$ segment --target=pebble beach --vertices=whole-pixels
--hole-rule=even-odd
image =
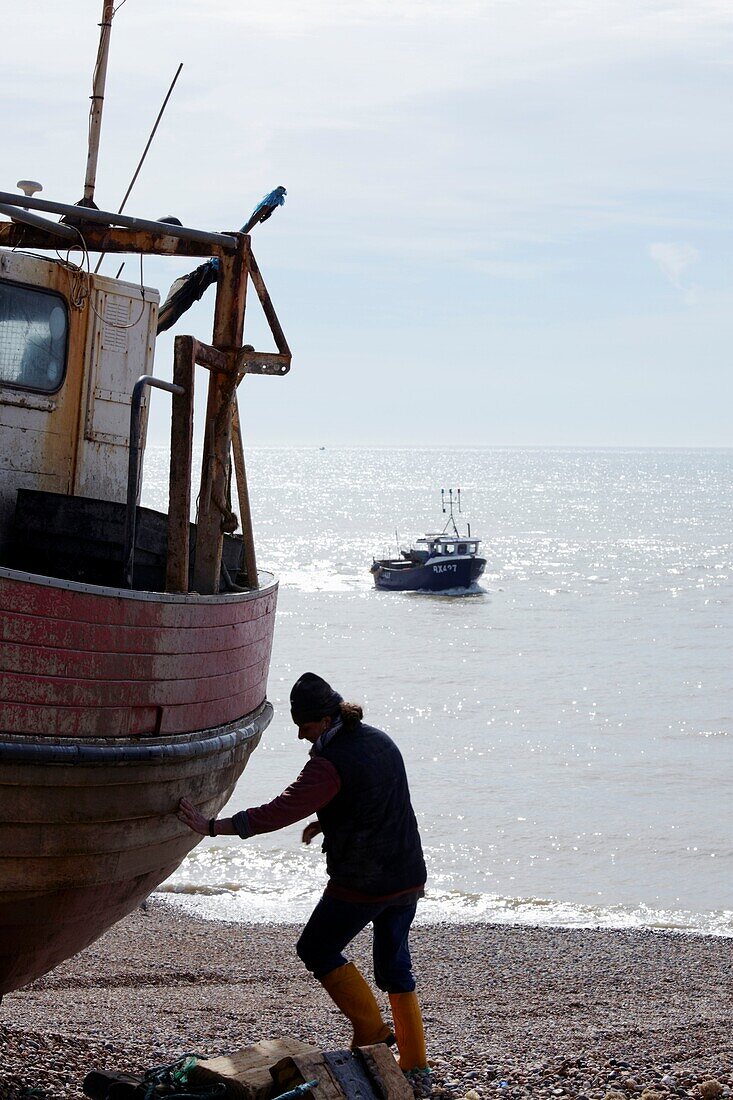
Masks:
[[[728,1100],[733,1086],[733,939],[660,932],[549,929],[510,926],[438,924],[414,927],[411,938],[436,1097],[477,1099],[539,1097],[549,1100],[658,1100]],[[155,898],[80,954],[26,988],[7,995],[0,1007],[0,1100],[79,1098],[84,1074],[95,1068],[137,1074],[190,1052],[216,1057],[262,1039],[290,1036],[333,1050],[349,1046],[349,1027],[318,984],[303,971],[294,951],[298,925],[231,924],[201,920]],[[354,942],[351,958],[369,974],[370,942],[366,933]]]

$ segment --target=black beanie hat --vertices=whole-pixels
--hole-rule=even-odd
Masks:
[[[308,672],[300,676],[293,686],[290,693],[291,715],[294,723],[299,726],[311,722],[317,721],[327,716],[331,717],[338,714],[343,697],[337,692],[321,677],[313,673]]]

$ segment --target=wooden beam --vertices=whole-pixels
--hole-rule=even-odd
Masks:
[[[248,271],[249,238],[241,234],[237,239],[237,248],[234,253],[221,255],[214,319],[213,346],[230,360],[228,373],[211,369],[207,400],[205,445],[204,450],[194,573],[194,589],[201,594],[213,594],[219,591],[223,536],[222,525],[222,508],[226,502],[230,461],[233,400],[237,382],[236,355],[242,342]]]
[[[263,1040],[225,1056],[208,1059],[201,1059],[189,1071],[188,1080],[196,1088],[202,1090],[223,1083],[226,1087],[227,1100],[240,1097],[244,1100],[270,1100],[275,1091],[275,1085],[269,1068],[284,1057],[316,1050],[315,1046],[287,1037],[278,1039]]]
[[[226,354],[209,345],[197,341],[196,348],[196,362],[204,367],[224,373],[228,373],[230,369],[230,364],[229,359]]]
[[[175,256],[208,257],[221,254],[223,250],[214,245],[175,238],[166,234],[163,228],[157,233],[120,227],[104,227],[83,225],[76,236],[80,246],[83,242],[89,252],[126,253],[145,253]],[[0,246],[28,248],[55,251],[59,249],[59,237],[40,229],[9,222],[0,222]]]
[[[248,265],[251,278],[264,312],[279,352],[283,355],[290,357],[291,353],[265,285],[254,256],[250,250],[248,256]]]
[[[232,445],[236,478],[239,508],[244,550],[245,566],[248,587],[255,589],[259,587],[257,565],[248,488],[241,426],[238,409],[236,392],[233,399],[232,428]]]
[[[192,336],[177,336],[174,341],[174,364],[173,381],[185,389],[182,395],[174,394],[172,401],[167,563],[166,574],[166,591],[186,593],[189,589],[189,551],[192,466],[194,383],[197,343]]]

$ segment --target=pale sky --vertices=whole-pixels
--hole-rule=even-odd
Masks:
[[[264,193],[282,183],[289,190],[286,206],[253,232],[253,247],[295,357],[288,378],[246,378],[239,400],[251,443],[729,446],[732,397],[730,361],[733,338],[733,8],[728,0],[299,0],[124,0],[114,21],[96,199],[100,208],[117,209],[179,60],[185,67],[126,213],[151,218],[174,213],[186,224],[214,230],[238,228]],[[86,121],[102,0],[35,1],[3,10],[3,171],[0,189],[14,191],[17,178],[39,179],[46,198],[75,202],[82,194],[86,152]],[[197,261],[147,261],[145,281],[162,290]],[[173,330],[211,338],[212,291]],[[156,394],[150,437],[162,442],[167,432],[168,398]],[[253,294],[247,341],[271,349]],[[159,340],[155,373],[171,377],[171,339]],[[136,278],[136,260],[129,261],[124,275]]]

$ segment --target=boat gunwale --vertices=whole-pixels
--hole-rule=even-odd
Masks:
[[[72,739],[65,739],[0,732],[0,763],[58,764],[62,765],[91,764],[102,765],[159,761],[169,759],[179,761],[212,755],[236,748],[244,742],[261,735],[269,725],[274,715],[274,707],[266,699],[255,711],[223,726],[170,737],[149,738],[143,744],[138,740],[121,744],[102,738],[86,739],[81,743],[72,743]]]
[[[372,572],[375,566],[386,568],[396,571],[408,569],[420,569],[435,564],[441,564],[466,561],[482,563],[486,565],[487,559],[476,555],[467,554],[463,555],[435,555],[428,558],[423,562],[414,562],[409,559],[373,559]]]
[[[105,598],[124,599],[147,603],[155,603],[211,606],[242,602],[260,598],[277,590],[279,581],[276,576],[268,571],[258,570],[258,578],[268,578],[265,584],[257,588],[241,592],[222,592],[210,595],[195,593],[177,593],[155,592],[105,586],[50,577],[42,574],[34,574],[0,565],[0,579],[33,584],[43,587],[55,588]]]

